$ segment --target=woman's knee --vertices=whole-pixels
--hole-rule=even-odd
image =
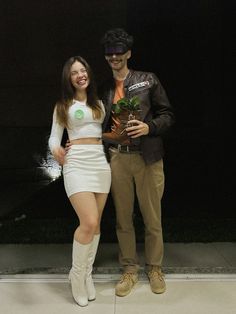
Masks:
[[[98,228],[99,220],[98,218],[91,218],[86,221],[85,221],[80,225],[82,226],[80,226],[83,231],[84,232],[88,234],[94,234],[97,228]]]

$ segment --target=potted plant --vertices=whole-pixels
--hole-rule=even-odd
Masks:
[[[117,101],[117,103],[112,105],[112,111],[115,122],[116,121],[115,125],[112,126],[111,131],[112,132],[103,133],[103,140],[111,143],[116,144],[129,145],[131,140],[128,136],[126,132],[126,130],[127,126],[131,126],[132,125],[128,122],[131,120],[138,119],[140,118],[140,100],[138,96],[134,96],[130,98],[124,97]]]

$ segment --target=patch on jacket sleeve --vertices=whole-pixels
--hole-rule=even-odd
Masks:
[[[148,86],[150,85],[149,81],[142,81],[144,82],[137,83],[133,85],[132,84],[129,88],[128,86],[128,91],[131,91],[135,89],[143,87]]]

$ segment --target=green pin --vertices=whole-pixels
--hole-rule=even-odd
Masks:
[[[84,115],[84,113],[81,109],[77,109],[79,110],[76,110],[74,114],[75,118],[79,119],[83,119]]]

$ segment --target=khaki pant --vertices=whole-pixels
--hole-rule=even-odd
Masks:
[[[137,271],[139,267],[138,257],[136,251],[136,243],[135,232],[133,222],[133,210],[135,194],[135,187],[139,205],[145,227],[145,256],[147,265],[156,265],[161,266],[163,257],[163,243],[161,219],[161,200],[164,188],[164,182],[163,161],[161,160],[150,165],[146,165],[142,157],[139,153],[121,153],[112,148],[110,152],[111,161],[110,164],[112,172],[112,184],[111,189],[115,207],[117,223],[116,228],[120,251],[119,260],[122,266],[128,271]]]

